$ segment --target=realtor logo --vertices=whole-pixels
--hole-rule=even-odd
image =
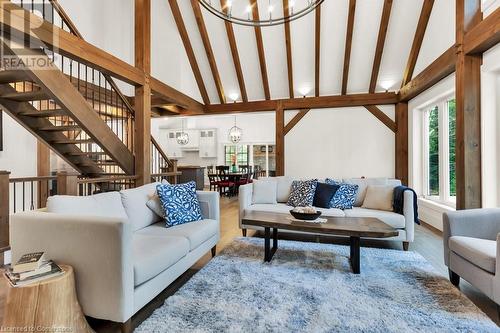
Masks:
[[[60,19],[55,12],[50,2],[41,0],[31,0],[16,4],[12,2],[1,2],[0,22],[1,26],[0,37],[1,41],[0,46],[0,58],[1,56],[0,68],[8,70],[42,70],[53,69],[58,57],[59,29],[54,27],[52,23],[56,24]]]

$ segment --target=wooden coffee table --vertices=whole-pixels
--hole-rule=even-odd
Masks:
[[[350,237],[350,262],[353,273],[360,274],[360,237],[377,238],[386,238],[399,235],[397,230],[376,218],[368,217],[325,217],[328,221],[324,223],[301,222],[289,220],[292,216],[288,214],[267,212],[247,212],[242,219],[242,224],[252,226],[263,227],[265,232],[265,252],[264,261],[269,262],[272,258],[278,247],[278,229],[330,235],[346,236]],[[273,248],[270,247],[271,229],[273,230]]]

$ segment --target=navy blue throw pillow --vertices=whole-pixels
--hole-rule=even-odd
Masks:
[[[318,183],[317,185],[313,203],[313,206],[321,208],[330,208],[330,204],[333,197],[337,191],[340,187],[339,185],[334,184]]]

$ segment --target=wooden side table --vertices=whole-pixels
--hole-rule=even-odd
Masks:
[[[7,282],[9,286],[7,293],[7,298],[3,324],[4,329],[12,328],[12,331],[19,331],[19,329],[27,329],[27,332],[47,332],[56,330],[59,332],[78,332],[85,333],[93,331],[88,324],[78,302],[76,293],[73,267],[66,265],[60,265],[64,273],[61,275],[25,286],[19,287],[13,287]]]

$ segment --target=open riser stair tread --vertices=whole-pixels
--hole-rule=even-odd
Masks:
[[[50,100],[51,98],[42,90],[33,90],[35,91],[17,92],[16,92],[5,94],[0,95],[0,98],[5,99],[12,100],[20,102],[39,101],[42,100]]]
[[[45,118],[39,117],[32,117],[20,115],[20,120],[24,122],[28,119],[46,121],[42,126],[32,121],[30,127],[34,132],[45,133],[46,141],[58,150],[65,145],[73,145],[77,150],[80,143],[94,143],[108,153],[109,157],[122,169],[128,174],[134,174],[134,157],[132,153],[122,140],[113,131],[95,109],[70,81],[71,80],[55,66],[47,69],[30,69],[29,75],[36,85],[29,86],[41,89],[24,93],[18,93],[11,85],[2,85],[9,87],[4,91],[0,91],[0,102],[7,101],[14,107],[13,103],[30,105],[31,108],[24,106],[20,112],[36,112],[35,108],[28,102],[43,98],[52,100],[59,108],[64,109],[71,121],[79,126],[70,123],[62,124],[66,126],[55,126]],[[78,159],[72,163],[82,166],[81,160],[86,160],[84,165],[95,166],[95,174],[104,172],[97,163],[87,156],[64,156],[65,160]],[[30,52],[39,57],[49,58],[41,50],[23,49],[22,53],[24,57],[26,52]],[[7,53],[19,57],[21,50],[8,48],[7,44],[3,44]],[[88,135],[81,139],[74,138],[69,131],[82,131]],[[64,131],[68,132],[68,137],[64,136]]]
[[[80,131],[82,130],[80,126],[76,125],[66,125],[64,126],[49,126],[38,128],[38,130],[43,131]]]
[[[17,82],[29,81],[30,79],[28,75],[25,71],[17,70],[4,70],[0,71],[0,84],[16,83]]]

